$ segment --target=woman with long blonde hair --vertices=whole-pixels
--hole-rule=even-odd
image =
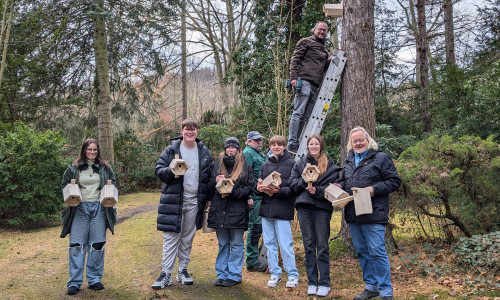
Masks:
[[[317,134],[312,134],[307,141],[307,154],[295,163],[289,181],[290,188],[298,195],[295,202],[295,207],[297,210],[305,252],[306,266],[306,270],[308,278],[308,287],[307,294],[322,297],[327,296],[330,290],[329,246],[328,242],[330,234],[330,221],[333,210],[331,202],[324,198],[324,192],[330,183],[339,182],[339,171],[342,169],[336,165],[328,158],[324,152],[325,146],[323,138]],[[320,174],[318,180],[309,186],[302,177],[302,172],[308,163],[318,166]]]

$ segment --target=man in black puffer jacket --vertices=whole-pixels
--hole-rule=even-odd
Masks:
[[[356,216],[355,205],[352,200],[345,207],[344,218],[348,224],[352,239],[353,245],[357,254],[363,273],[363,279],[365,283],[365,290],[360,294],[354,297],[354,300],[365,300],[381,296],[383,300],[393,300],[393,292],[390,271],[390,265],[384,242],[385,227],[388,223],[389,207],[389,194],[398,189],[401,184],[401,180],[391,158],[383,152],[377,150],[378,146],[363,127],[356,127],[351,130],[347,147],[349,152],[346,160],[343,165],[343,180],[341,184],[342,188],[352,196],[352,187],[365,188],[370,191],[373,213]]]
[[[171,272],[177,256],[179,260],[179,271],[176,279],[186,285],[194,283],[187,271],[193,240],[196,230],[202,228],[202,214],[209,196],[209,182],[213,158],[210,152],[197,137],[198,131],[198,124],[193,119],[185,119],[181,125],[181,132],[182,136],[171,140],[171,145],[167,147],[161,155],[157,163],[155,172],[158,178],[163,182],[157,220],[157,229],[164,232],[162,271],[156,282],[151,286],[155,289],[161,289],[172,284]],[[176,154],[188,164],[188,170],[184,175],[176,177],[169,166]]]

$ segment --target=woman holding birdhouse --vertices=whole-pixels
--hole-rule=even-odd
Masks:
[[[210,184],[213,188],[213,195],[207,205],[209,206],[208,227],[215,228],[219,246],[219,251],[216,259],[215,266],[217,277],[215,284],[217,286],[229,287],[240,283],[242,279],[242,271],[244,260],[244,232],[248,227],[248,217],[249,209],[247,200],[249,196],[253,191],[254,185],[253,171],[246,162],[244,156],[240,150],[239,142],[237,138],[231,137],[225,140],[225,149],[214,164]]]
[[[282,269],[279,265],[278,250],[278,244],[283,262],[283,267],[287,273],[288,279],[285,286],[289,288],[293,288],[297,286],[299,282],[299,274],[295,262],[295,256],[293,246],[293,239],[291,227],[291,221],[294,217],[294,205],[295,195],[289,186],[289,180],[294,161],[286,148],[286,140],[283,136],[276,135],[271,138],[269,142],[269,147],[273,155],[262,165],[257,185],[257,189],[263,196],[259,212],[262,217],[263,241],[267,249],[268,261],[268,265],[271,276],[267,284],[268,287],[276,287],[281,280]]]
[[[349,202],[345,207],[344,216],[349,228],[354,248],[357,254],[363,273],[363,280],[365,284],[365,290],[353,299],[358,300],[371,299],[379,296],[385,300],[393,300],[393,290],[391,282],[390,265],[384,242],[385,227],[388,223],[389,207],[389,194],[399,188],[401,181],[392,159],[386,154],[379,150],[376,142],[363,127],[355,127],[350,132],[347,146],[348,154],[343,166],[343,180],[340,186],[351,195],[354,188],[364,188],[369,191],[371,198],[372,213],[357,215],[354,201]]]
[[[98,141],[92,139],[87,139],[82,144],[79,157],[65,170],[61,184],[63,189],[74,180],[74,184],[78,185],[82,201],[75,206],[68,206],[63,212],[63,229],[60,238],[64,238],[69,232],[70,237],[69,246],[69,272],[70,278],[67,284],[67,295],[73,295],[78,292],[83,282],[83,273],[86,266],[86,276],[89,288],[93,290],[102,290],[104,287],[101,281],[104,268],[104,255],[106,240],[106,231],[108,227],[113,234],[116,221],[116,209],[112,207],[105,207],[100,203],[101,191],[109,179],[114,186],[116,184],[114,172],[108,163],[101,158]]]
[[[289,184],[292,189],[297,195],[295,202],[302,234],[302,238],[305,251],[306,267],[308,278],[308,287],[307,294],[323,297],[329,294],[330,288],[329,247],[328,242],[330,234],[330,220],[332,215],[333,209],[331,202],[324,198],[324,192],[330,183],[334,183],[340,181],[339,174],[341,168],[336,165],[324,154],[325,146],[323,138],[317,134],[312,134],[307,141],[307,154],[297,161],[294,166],[290,177]]]

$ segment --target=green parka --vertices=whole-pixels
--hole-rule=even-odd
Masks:
[[[63,238],[70,233],[72,224],[76,209],[76,207],[67,207],[62,211],[62,216],[63,228],[60,237]],[[101,189],[106,185],[108,180],[111,180],[114,185],[116,185],[115,175],[111,167],[100,166],[99,170],[100,182],[99,189]],[[76,165],[72,164],[66,170],[63,175],[62,184],[62,189],[71,182],[71,179],[75,179],[77,184],[79,184],[79,171]],[[106,221],[106,228],[109,228],[112,234],[114,234],[114,226],[117,220],[117,213],[115,207],[105,207]]]

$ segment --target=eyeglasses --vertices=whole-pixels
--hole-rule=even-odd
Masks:
[[[327,32],[326,31],[328,30],[324,28],[316,28],[316,30],[321,31]]]
[[[95,149],[87,148],[86,151],[91,152],[98,152],[98,149]]]
[[[361,143],[365,142],[365,138],[361,138],[363,139],[352,140],[353,145],[354,144]]]

